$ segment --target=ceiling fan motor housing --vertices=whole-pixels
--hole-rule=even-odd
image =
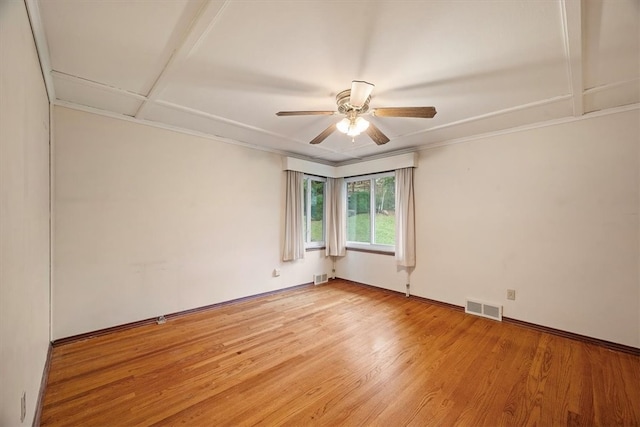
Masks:
[[[369,104],[371,97],[369,96],[361,107],[354,107],[349,103],[350,99],[351,89],[347,89],[340,92],[336,95],[336,100],[339,113],[346,114],[351,111],[357,111],[357,113],[366,113],[369,108]]]

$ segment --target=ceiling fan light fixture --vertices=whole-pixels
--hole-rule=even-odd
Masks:
[[[366,130],[369,126],[369,122],[361,117],[354,117],[350,118],[345,118],[336,124],[337,129],[341,132],[349,136],[354,137],[359,135]]]
[[[355,121],[355,126],[359,134],[365,131],[369,126],[369,122],[363,118],[362,117],[358,117]]]
[[[350,124],[350,120],[347,118],[343,118],[341,121],[336,124],[337,129],[341,132],[345,134],[349,131]]]

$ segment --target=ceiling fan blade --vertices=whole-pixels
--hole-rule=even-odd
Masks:
[[[389,108],[377,108],[372,111],[373,115],[380,117],[401,117],[424,118],[432,118],[437,114],[435,107],[393,107]]]
[[[310,144],[318,144],[320,143],[324,140],[336,130],[336,124],[332,124],[312,140],[311,139]]]
[[[289,116],[310,115],[333,115],[337,113],[334,111],[281,111],[276,113],[277,116]]]
[[[354,107],[359,108],[363,106],[371,94],[375,86],[373,84],[363,81],[353,80],[350,92],[349,104]]]
[[[369,127],[365,130],[368,135],[377,145],[381,145],[385,144],[391,140],[378,128],[372,123],[369,123]]]

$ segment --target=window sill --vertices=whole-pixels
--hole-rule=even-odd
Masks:
[[[305,252],[319,251],[327,249],[326,248],[326,246],[323,246],[319,247],[311,247],[305,248]]]

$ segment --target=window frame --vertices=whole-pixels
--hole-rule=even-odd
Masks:
[[[303,230],[305,230],[304,237],[304,242],[305,250],[318,249],[326,248],[326,186],[327,178],[308,174],[303,174],[303,223],[306,216],[306,224],[303,224]],[[311,181],[323,182],[323,202],[322,225],[322,241],[315,242],[311,240]],[[304,182],[306,182],[306,187],[310,190],[306,192],[306,201],[304,191],[305,186]],[[305,201],[306,203],[306,210],[305,207]]]
[[[351,241],[348,240],[348,231],[344,230],[347,237],[346,245],[347,249],[386,253],[391,254],[395,253],[395,242],[397,238],[394,231],[394,245],[372,243],[375,238],[376,207],[375,180],[379,178],[394,177],[394,186],[395,184],[395,171],[384,172],[348,177],[344,178],[344,192],[345,198],[344,202],[347,212],[346,211],[347,222],[344,226],[348,228],[349,209],[348,196],[348,191],[347,186],[349,182],[363,181],[370,180],[370,243]]]

